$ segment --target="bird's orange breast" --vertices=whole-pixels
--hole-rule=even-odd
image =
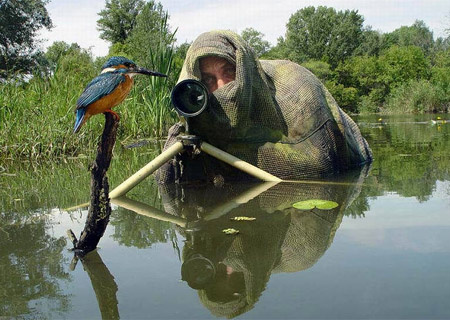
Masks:
[[[133,81],[131,77],[125,75],[126,80],[118,85],[110,94],[103,97],[93,103],[86,108],[86,113],[89,117],[96,114],[103,113],[108,110],[116,106],[122,102],[126,97],[130,91],[132,87]]]

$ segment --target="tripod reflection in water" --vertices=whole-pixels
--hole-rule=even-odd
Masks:
[[[201,303],[215,316],[232,318],[244,313],[253,308],[264,291],[272,273],[296,272],[310,268],[316,263],[329,247],[341,222],[345,210],[359,194],[365,173],[357,173],[350,177],[330,183],[270,183],[222,186],[221,188],[201,187],[190,188],[177,185],[160,185],[160,190],[164,211],[159,210],[141,202],[124,197],[113,199],[114,204],[142,215],[176,224],[179,232],[186,240],[182,252],[181,277],[192,288],[197,290]],[[83,264],[91,279],[99,304],[102,317],[115,318],[119,316],[115,294],[117,287],[112,276],[107,270],[97,253],[93,252],[87,255]],[[340,206],[330,210],[315,209],[303,211],[291,207],[294,202],[311,199],[320,199],[336,201]],[[229,228],[239,230],[238,234],[228,235],[222,231]],[[255,220],[234,220],[235,217],[251,217]]]

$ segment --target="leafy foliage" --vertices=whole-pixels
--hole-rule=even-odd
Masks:
[[[0,0],[0,78],[10,77],[17,73],[30,73],[41,57],[40,52],[36,51],[36,35],[39,30],[43,28],[51,29],[52,23],[45,6],[49,0]]]
[[[142,10],[145,4],[145,0],[107,0],[105,4],[105,9],[98,14],[102,17],[96,22],[101,33],[99,37],[112,43],[124,43],[128,38],[136,23],[137,17]]]
[[[293,14],[290,18],[287,24],[286,39],[286,44],[291,52],[289,58],[300,63],[309,59],[322,60],[328,62],[334,67],[340,62],[351,56],[356,48],[362,43],[362,26],[364,18],[355,11],[348,11],[350,10],[336,12],[336,9],[319,6],[317,9],[311,6],[302,9]]]
[[[387,98],[386,105],[386,109],[396,109],[400,112],[409,113],[439,112],[446,111],[441,109],[445,105],[441,102],[443,97],[437,86],[433,86],[431,82],[427,80],[411,80],[406,82],[395,88]]]
[[[433,34],[428,28],[423,21],[417,19],[412,26],[403,26],[397,29],[390,33],[386,34],[383,38],[383,45],[386,49],[394,45],[401,46],[416,46],[422,49],[423,51],[428,53],[432,49],[434,41],[433,38]]]
[[[339,65],[335,70],[336,74],[336,82],[329,88],[332,93],[336,94],[336,87],[342,85],[341,90],[352,88],[352,93],[356,94],[363,100],[366,107],[372,105],[368,108],[374,111],[378,111],[378,108],[383,105],[390,92],[397,87],[411,80],[426,79],[429,77],[430,63],[420,48],[415,46],[402,47],[396,46],[392,46],[377,57],[378,56],[356,56]],[[342,96],[338,95],[334,97],[337,98],[338,102],[348,110],[355,112],[357,111],[356,104],[358,99],[349,99],[348,95]]]
[[[95,73],[93,62],[90,52],[82,48],[76,43],[68,44],[63,41],[57,41],[47,48],[45,55],[50,73],[56,73],[61,76],[70,73],[76,73],[79,75],[88,79],[94,75]]]
[[[186,42],[175,48],[174,57],[174,68],[173,73],[177,78],[181,71],[187,52],[190,46],[190,43]]]
[[[383,37],[381,33],[377,31],[372,30],[370,26],[363,29],[362,34],[361,44],[357,47],[353,53],[354,56],[360,56],[364,55],[373,56],[378,56],[382,49],[382,41]]]
[[[285,38],[279,38],[277,45],[262,56],[269,59],[288,59],[301,64],[309,69],[321,79],[343,109],[352,113],[364,112],[404,112],[418,112],[420,108],[405,108],[393,102],[403,100],[390,98],[390,104],[385,103],[392,91],[401,86],[419,82],[439,86],[431,90],[415,92],[428,101],[435,95],[439,95],[443,98],[432,101],[439,104],[425,110],[446,110],[450,102],[448,71],[447,66],[441,66],[443,60],[447,59],[444,53],[448,51],[450,46],[450,38],[433,40],[433,34],[423,21],[417,20],[412,26],[403,26],[390,33],[383,34],[373,30],[370,26],[362,27],[364,18],[355,11],[337,11],[332,8],[320,6],[316,8],[311,6],[296,11],[289,19]]]
[[[169,26],[167,22],[168,18],[168,14],[162,8],[161,4],[155,4],[152,0],[144,5],[141,12],[136,19],[136,24],[126,42],[128,47],[127,51],[134,61],[140,65],[153,68],[154,66],[148,64],[150,60],[151,52],[155,50],[155,48],[162,46],[170,46],[174,41],[174,34],[169,30]]]
[[[419,47],[415,46],[400,47],[398,46],[392,46],[382,55],[379,58],[380,67],[382,72],[379,77],[388,87],[395,87],[412,79],[427,78],[430,68],[429,62],[424,53]]]
[[[322,81],[324,82],[328,80],[332,79],[332,75],[331,66],[326,62],[318,60],[309,60],[302,64],[302,66],[308,69]]]
[[[264,38],[264,34],[258,31],[253,28],[246,28],[241,32],[241,36],[250,46],[254,51],[257,56],[259,57],[263,55],[268,51],[270,47],[270,43],[267,41],[262,38]]]

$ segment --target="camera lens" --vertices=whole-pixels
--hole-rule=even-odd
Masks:
[[[195,116],[199,114],[206,108],[208,101],[208,93],[207,89],[204,84],[199,81],[192,79],[187,79],[189,80],[184,80],[177,84],[172,91],[171,100],[172,98],[172,103],[177,111],[182,115],[186,117],[191,117]]]

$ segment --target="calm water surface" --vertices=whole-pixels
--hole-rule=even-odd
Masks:
[[[70,211],[66,208],[88,201],[89,191],[88,159],[69,159],[63,163],[37,166],[29,163],[0,163],[0,319],[18,318],[43,319],[141,319],[207,319],[211,318],[270,319],[320,318],[324,319],[377,318],[441,319],[450,317],[450,162],[450,124],[431,123],[438,115],[400,117],[361,117],[357,119],[374,152],[375,160],[371,167],[331,179],[327,182],[234,185],[221,188],[182,189],[174,187],[158,188],[151,177],[129,193],[127,198],[114,203],[111,221],[97,251],[75,264],[65,232],[70,228],[78,235],[83,228],[87,212],[85,208]],[[115,186],[159,153],[159,146],[150,144],[139,148],[117,150],[109,175],[111,185]],[[291,207],[294,202],[311,199],[333,200],[340,205],[335,209],[302,211]],[[255,217],[254,221],[234,221],[232,217]],[[239,230],[239,234],[227,235],[222,231],[228,228]]]

